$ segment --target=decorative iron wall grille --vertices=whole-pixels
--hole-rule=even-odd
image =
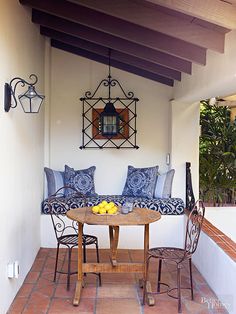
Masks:
[[[106,148],[114,148],[118,149],[123,148],[133,148],[138,149],[136,141],[137,132],[136,125],[136,120],[137,116],[136,109],[136,105],[139,100],[138,98],[134,97],[134,93],[129,91],[128,93],[125,92],[118,80],[112,79],[110,73],[107,78],[102,80],[97,87],[94,92],[88,91],[85,93],[85,97],[79,98],[82,102],[82,144],[79,149],[92,148],[97,148],[101,149]],[[102,136],[101,129],[100,114],[107,102],[112,102],[120,116],[120,121],[118,133],[116,136]],[[121,96],[118,97],[112,97],[112,91]],[[109,95],[106,97],[98,97],[97,94],[104,95]]]

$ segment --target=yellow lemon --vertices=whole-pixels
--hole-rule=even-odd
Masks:
[[[98,213],[99,211],[99,206],[93,206],[92,209],[93,214],[94,213]]]
[[[115,203],[111,201],[112,202],[107,203],[112,207],[115,206]]]
[[[98,204],[99,208],[103,208],[104,205],[101,203]]]
[[[115,214],[114,210],[113,209],[109,209],[107,213],[111,215],[111,214]]]
[[[104,206],[108,204],[107,201],[104,200],[100,203]]]
[[[109,204],[106,204],[104,207],[104,208],[107,212],[110,208]]]
[[[117,206],[113,206],[112,208],[115,214],[116,212],[117,214],[118,208]]]
[[[104,208],[100,208],[99,210],[99,214],[106,214],[106,210]]]

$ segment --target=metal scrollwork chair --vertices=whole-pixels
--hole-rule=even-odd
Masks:
[[[178,313],[182,313],[181,298],[181,289],[191,289],[191,295],[192,301],[194,298],[193,291],[192,268],[192,254],[196,251],[201,231],[202,225],[204,219],[205,209],[203,202],[200,200],[194,204],[193,208],[188,217],[186,227],[185,243],[184,248],[162,247],[158,247],[152,248],[148,250],[147,262],[146,266],[147,272],[147,276],[148,278],[148,272],[149,262],[151,258],[155,258],[159,260],[158,270],[157,287],[157,291],[150,294],[155,294],[166,293],[173,298],[178,299]],[[161,282],[162,261],[167,261],[175,263],[177,268],[177,287],[170,289],[169,284]],[[181,274],[182,262],[189,261],[190,281],[190,287],[185,288],[181,287]],[[145,304],[146,295],[148,294],[146,287],[147,279],[145,277],[144,283],[143,300],[143,304]],[[162,284],[168,288],[165,291],[161,292],[160,287]],[[171,292],[177,289],[177,296],[171,295]]]
[[[58,214],[53,212],[52,207],[52,202],[55,201],[55,197],[60,197],[60,193],[62,196],[62,189],[69,188],[75,190],[71,197],[84,197],[86,205],[86,197],[80,193],[76,190],[70,187],[62,187],[53,195],[49,197],[48,201],[48,205],[50,209],[50,214],[53,225],[53,228],[56,236],[57,242],[57,247],[55,267],[54,274],[54,283],[56,280],[56,274],[58,273],[67,274],[67,290],[71,289],[70,288],[70,276],[78,272],[71,272],[71,261],[72,249],[78,245],[78,226],[77,222],[73,221],[69,222],[67,221],[66,214]],[[86,263],[86,247],[90,245],[95,245],[96,249],[96,255],[97,261],[99,264],[99,259],[98,240],[96,236],[85,234],[83,234],[83,259]],[[58,261],[59,249],[61,245],[68,247],[68,267],[67,272],[58,270]],[[101,276],[98,272],[99,284],[101,287]]]

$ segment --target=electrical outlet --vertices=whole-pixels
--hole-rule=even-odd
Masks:
[[[12,263],[8,263],[7,266],[7,274],[8,278],[18,278],[19,276],[19,263],[20,262],[16,261]]]
[[[8,278],[14,278],[14,263],[8,263],[7,266],[7,272]]]

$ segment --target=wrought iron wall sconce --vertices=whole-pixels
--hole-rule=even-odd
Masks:
[[[136,141],[137,130],[136,127],[136,105],[139,99],[135,97],[133,92],[125,92],[118,80],[112,78],[110,71],[110,52],[109,54],[109,73],[108,77],[100,82],[94,92],[88,91],[86,92],[84,97],[80,98],[82,102],[82,144],[79,149],[92,148],[114,148],[118,149],[123,148],[133,148],[138,149]],[[120,92],[118,97],[112,97],[112,87],[116,93]],[[101,95],[107,94],[107,97],[97,96],[101,91]]]
[[[32,82],[28,82],[20,77],[16,77],[11,80],[9,84],[5,83],[4,89],[5,88],[4,108],[7,113],[11,109],[9,108],[14,108],[17,106],[16,91],[17,86],[21,83],[22,88],[26,85],[28,86],[28,90],[23,93],[24,94],[19,95],[19,101],[25,113],[38,113],[45,96],[43,95],[38,94],[36,90],[35,91],[35,86],[38,81],[38,77],[34,74],[31,74],[29,77]]]

